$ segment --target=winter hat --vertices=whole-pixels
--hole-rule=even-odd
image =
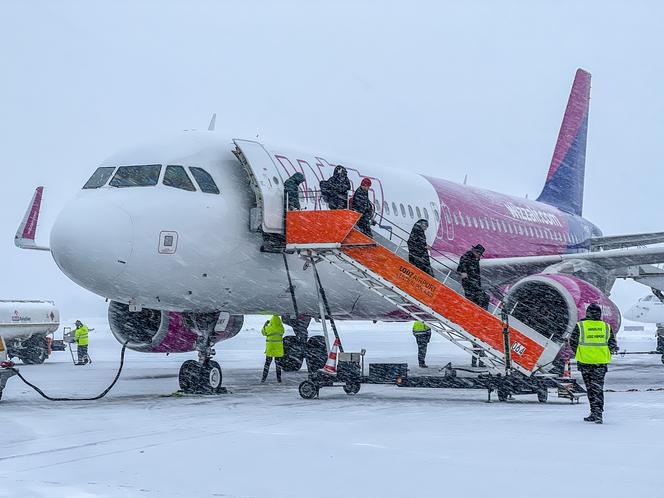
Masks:
[[[480,244],[478,244],[474,246],[473,245],[472,249],[482,254],[485,252],[485,248]]]
[[[363,178],[361,182],[361,186],[366,187],[371,187],[372,183],[370,179],[368,178]]]
[[[602,312],[601,307],[597,304],[595,303],[591,303],[586,309],[586,317],[587,319],[596,320],[600,320],[601,318]]]

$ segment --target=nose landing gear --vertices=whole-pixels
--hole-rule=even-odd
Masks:
[[[222,385],[222,371],[221,366],[218,362],[211,359],[215,354],[215,350],[211,346],[211,327],[202,327],[205,331],[200,333],[198,344],[198,361],[194,360],[187,360],[181,365],[178,378],[181,391],[187,394],[216,394],[225,393],[226,389]]]
[[[178,378],[180,388],[184,393],[191,394],[217,394],[225,392],[225,388],[222,387],[222,372],[220,364],[213,360],[208,359],[207,361],[188,360],[181,365]]]

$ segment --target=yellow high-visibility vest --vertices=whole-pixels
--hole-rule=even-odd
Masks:
[[[412,330],[414,335],[423,334],[431,331],[430,330],[430,329],[426,323],[421,321],[414,321]]]
[[[85,324],[75,330],[75,338],[78,345],[83,346],[87,346],[89,343],[88,335],[89,331],[88,327]]]
[[[576,352],[576,360],[581,363],[588,364],[608,364],[611,360],[611,353],[608,344],[611,332],[610,325],[600,320],[585,320],[577,323],[579,331],[579,340]]]

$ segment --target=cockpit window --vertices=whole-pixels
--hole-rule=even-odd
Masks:
[[[141,165],[137,166],[120,166],[108,185],[115,187],[153,186],[157,184],[160,175],[161,165]]]
[[[98,188],[106,184],[116,167],[98,167],[95,171],[88,181],[87,181],[83,187],[83,189],[93,189]]]
[[[189,191],[195,191],[196,189],[193,183],[182,166],[170,165],[166,167],[166,170],[164,175],[163,184],[166,186],[177,188]]]
[[[203,169],[199,167],[191,167],[189,168],[200,188],[202,192],[214,194],[219,194],[220,192],[212,177],[208,172]]]

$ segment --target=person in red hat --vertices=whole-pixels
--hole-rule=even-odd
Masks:
[[[374,212],[373,204],[370,202],[368,192],[371,185],[371,180],[368,178],[363,178],[360,185],[355,192],[352,201],[352,209],[362,215],[356,224],[357,229],[368,236],[372,237],[371,225]]]

